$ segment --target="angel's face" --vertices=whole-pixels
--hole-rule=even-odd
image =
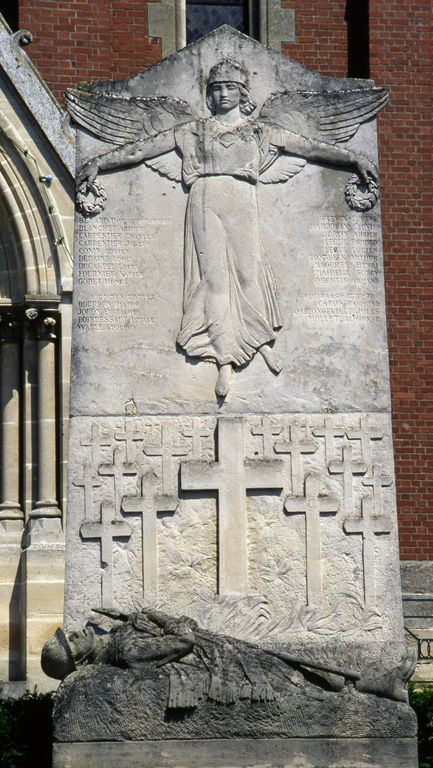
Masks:
[[[225,114],[239,106],[240,100],[240,93],[238,85],[235,83],[230,82],[212,83],[210,90],[210,96],[213,114]]]

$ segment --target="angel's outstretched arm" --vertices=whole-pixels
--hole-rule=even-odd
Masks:
[[[77,174],[76,181],[77,189],[85,182],[88,190],[99,172],[134,165],[144,160],[149,159],[173,150],[176,146],[175,142],[174,129],[169,129],[149,138],[124,144],[112,150],[105,154],[97,156],[86,163],[81,167]]]
[[[314,139],[310,139],[298,134],[285,130],[285,143],[283,151],[293,155],[298,155],[313,162],[350,167],[354,168],[365,182],[368,183],[370,177],[377,181],[377,170],[373,163],[365,156],[339,146],[330,144]]]

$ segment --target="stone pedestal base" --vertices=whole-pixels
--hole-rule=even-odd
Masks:
[[[59,743],[54,745],[53,768],[253,768],[349,768],[418,768],[416,739],[402,738],[345,739],[303,738],[285,739],[270,739],[228,739],[109,742]]]

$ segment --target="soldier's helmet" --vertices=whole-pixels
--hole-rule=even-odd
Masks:
[[[46,675],[55,679],[62,680],[69,674],[76,670],[76,664],[66,635],[61,628],[58,628],[55,633],[44,645],[41,654],[41,665],[42,669]]]

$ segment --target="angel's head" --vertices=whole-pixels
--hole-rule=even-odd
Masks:
[[[213,114],[218,114],[227,112],[237,107],[243,115],[249,115],[254,111],[255,106],[250,100],[248,82],[248,74],[241,64],[236,61],[227,58],[214,65],[211,69],[207,80],[206,97],[206,102],[209,109]]]

